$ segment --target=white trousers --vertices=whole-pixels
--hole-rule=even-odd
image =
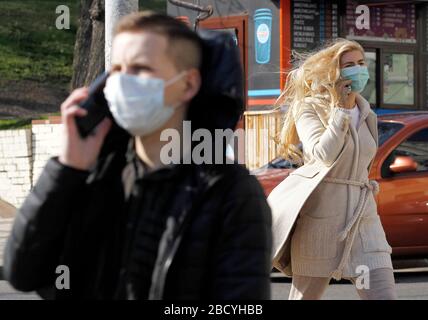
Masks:
[[[369,287],[366,289],[360,289],[356,287],[357,292],[362,300],[393,300],[397,299],[394,276],[392,269],[386,268],[379,268],[381,269],[370,270]],[[322,277],[314,277],[293,275],[291,289],[289,297],[289,300],[319,300],[329,285],[330,278]],[[357,278],[350,279],[355,287]]]

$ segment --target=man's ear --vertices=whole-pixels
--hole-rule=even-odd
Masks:
[[[184,97],[183,97],[186,103],[189,103],[196,95],[198,93],[201,86],[201,75],[199,70],[195,68],[188,70],[186,76],[185,75],[186,87]]]

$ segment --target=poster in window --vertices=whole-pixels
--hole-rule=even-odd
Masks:
[[[416,18],[415,5],[410,3],[408,4],[399,4],[379,6],[372,6],[368,7],[370,11],[369,28],[367,29],[358,29],[356,23],[357,19],[360,14],[355,13],[359,4],[357,1],[352,0],[347,1],[346,10],[346,28],[347,38],[357,40],[392,42],[411,43],[416,43]]]
[[[338,1],[330,0],[292,0],[291,10],[292,24],[291,28],[292,42],[292,49],[298,52],[306,52],[315,50],[320,46],[337,38],[338,36]]]

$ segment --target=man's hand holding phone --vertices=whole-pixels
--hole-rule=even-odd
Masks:
[[[88,88],[81,88],[72,92],[72,93],[61,106],[61,110],[62,122],[64,126],[64,139],[61,152],[58,160],[63,164],[70,167],[81,170],[88,170],[95,165],[104,140],[112,125],[112,120],[108,118],[104,119],[88,137],[82,138],[79,132],[75,121],[76,117],[83,117],[87,115],[87,111],[77,105],[88,98],[89,92]]]

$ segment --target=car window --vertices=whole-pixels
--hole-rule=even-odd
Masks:
[[[402,128],[404,127],[404,125],[400,123],[386,122],[379,121],[378,124],[379,144],[380,146],[396,133]]]
[[[410,156],[417,163],[417,167],[416,171],[428,171],[428,127],[413,134],[399,145],[394,151],[394,156]]]

